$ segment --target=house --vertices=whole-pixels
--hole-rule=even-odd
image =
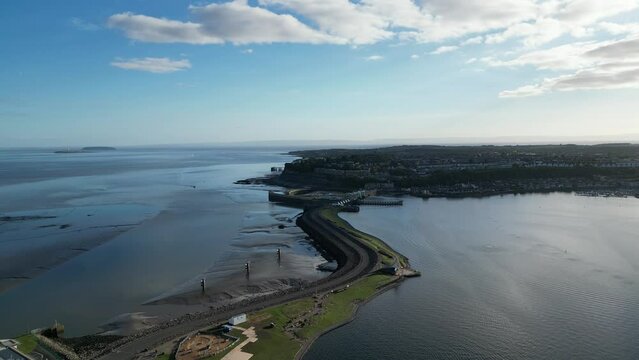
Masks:
[[[228,322],[229,324],[235,326],[239,324],[243,323],[247,321],[247,317],[246,314],[238,314],[240,315],[236,315],[230,318]]]

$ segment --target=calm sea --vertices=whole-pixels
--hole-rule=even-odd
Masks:
[[[412,265],[423,272],[423,277],[409,280],[363,306],[353,322],[320,338],[306,355],[304,360],[355,359],[639,359],[639,199],[592,198],[561,194],[548,194],[455,200],[437,199],[426,200],[407,198],[402,208],[363,207],[359,214],[341,214],[356,227],[380,237],[411,258]]]

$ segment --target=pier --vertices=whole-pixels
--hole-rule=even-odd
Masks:
[[[403,204],[403,200],[381,200],[365,199],[364,199],[354,202],[358,205],[382,206],[402,206]]]

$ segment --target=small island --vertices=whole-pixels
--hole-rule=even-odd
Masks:
[[[113,151],[117,150],[117,149],[113,147],[103,146],[90,146],[88,147],[84,147],[80,149],[76,149],[66,148],[68,149],[54,151],[54,153],[61,154],[87,153],[98,152],[109,151]]]

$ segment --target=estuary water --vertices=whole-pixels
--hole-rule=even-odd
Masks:
[[[410,279],[362,307],[354,321],[318,339],[304,359],[309,360],[352,359],[639,359],[639,199],[581,197],[569,194],[548,194],[453,200],[404,198],[404,207],[383,208],[363,207],[358,214],[340,214],[355,227],[379,237],[410,258],[411,264],[423,274],[421,278]]]
[[[267,186],[233,185],[235,180],[264,175],[273,166],[281,166],[293,158],[282,154],[288,150],[257,149],[167,148],[163,149],[129,149],[91,153],[55,153],[51,150],[0,150],[0,338],[13,337],[34,328],[48,326],[57,320],[65,325],[67,337],[97,332],[124,333],[148,326],[161,319],[206,308],[212,301],[222,301],[285,287],[293,280],[313,280],[327,275],[317,271],[316,266],[325,261],[291,219],[300,211],[271,204],[267,200]],[[244,264],[247,260],[252,263],[253,276],[245,278]],[[206,293],[200,294],[200,281],[206,278]],[[277,262],[276,250],[282,249],[282,260]]]

